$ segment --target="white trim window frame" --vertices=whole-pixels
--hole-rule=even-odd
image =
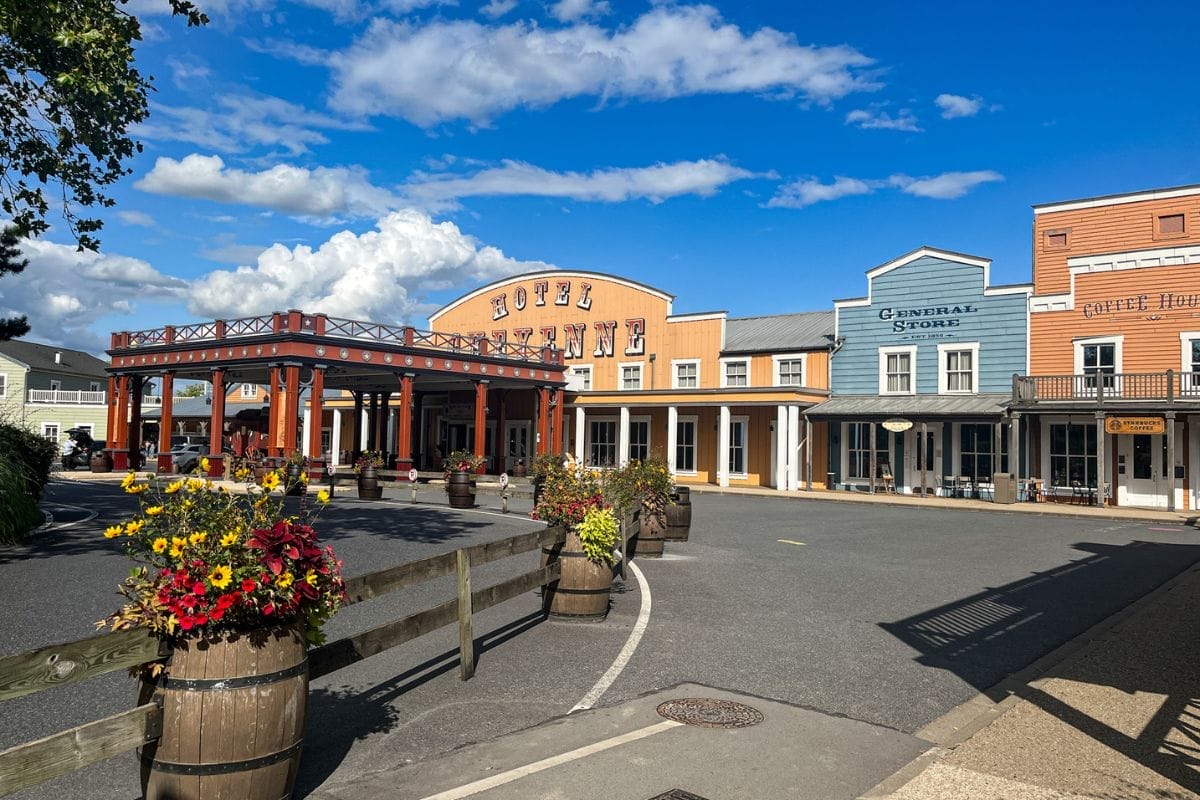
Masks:
[[[89,385],[89,391],[93,392],[97,392],[102,391],[101,387],[101,383],[98,381],[91,381]]]
[[[979,358],[980,342],[958,342],[938,344],[938,394],[977,394],[979,390]],[[962,356],[965,352],[971,361],[965,369],[962,363]],[[964,376],[969,383],[969,388],[961,388]],[[951,380],[952,371],[959,380]],[[955,387],[951,387],[955,383],[959,384]]]
[[[568,369],[570,375],[575,376],[586,375],[585,386],[577,391],[592,391],[594,388],[594,376],[595,374],[592,363],[585,364],[573,364]]]
[[[700,359],[693,358],[689,359],[671,359],[672,389],[700,389],[700,374],[701,370]],[[694,373],[690,375],[680,375],[681,367],[694,367]]]
[[[617,366],[618,385],[617,387],[618,391],[638,391],[642,389],[644,381],[644,362],[640,361],[634,362],[619,362]],[[627,386],[626,374],[626,370],[636,368],[637,372],[637,386]]]
[[[652,451],[652,431],[651,416],[630,416],[628,460],[634,460],[647,461]],[[645,436],[645,442],[636,441],[634,430],[642,426]]]
[[[882,346],[878,348],[879,358],[879,395],[916,395],[917,376],[916,372],[917,350],[916,344],[906,346]],[[889,389],[892,377],[907,376],[907,389]],[[901,365],[898,359],[895,363],[893,368],[892,356],[900,357],[906,356],[908,365],[907,370],[903,372],[898,369]]]
[[[0,399],[7,398],[7,393],[8,375],[0,372]]]
[[[728,476],[732,478],[748,478],[748,464],[750,452],[749,445],[749,415],[730,416],[730,426],[729,449],[726,455]],[[741,471],[733,469],[733,456],[736,449],[741,449]],[[735,444],[735,438],[734,429],[740,427],[742,432],[740,444]]]
[[[56,421],[46,421],[41,423],[41,436],[57,445],[62,435],[62,430],[60,422]],[[53,438],[47,434],[53,429]]]
[[[719,359],[720,363],[720,388],[748,388],[752,385],[751,380],[751,359],[748,357],[727,357]],[[741,365],[744,371],[743,375],[734,377],[740,377],[743,382],[739,382],[730,383],[729,367],[734,365]]]
[[[50,391],[56,392],[61,391],[62,387],[61,381],[56,379],[51,379],[49,382],[49,387]]]
[[[677,420],[676,445],[676,475],[694,476],[697,474],[698,450],[698,436],[699,428],[697,415],[678,415]],[[690,442],[685,441],[685,437],[679,436],[679,431],[685,424],[691,426],[692,433]],[[680,457],[680,450],[690,450],[690,469],[680,466],[686,463],[686,459]]]
[[[1180,332],[1181,352],[1181,378],[1180,382],[1181,392],[1194,397],[1200,395],[1200,331],[1187,331]]]
[[[1095,337],[1080,338],[1072,340],[1074,364],[1074,375],[1083,376],[1081,389],[1084,394],[1090,395],[1095,393],[1097,382],[1095,374],[1109,374],[1113,377],[1102,380],[1105,392],[1120,391],[1118,375],[1122,372],[1123,350],[1123,335],[1107,335]],[[1104,348],[1112,346],[1112,365],[1101,363],[1106,361]],[[1095,348],[1094,356],[1089,357],[1088,352],[1089,348]],[[1088,360],[1096,363],[1087,364]]]
[[[257,384],[247,383],[241,383],[240,395],[241,399],[255,399],[258,395],[258,388]]]
[[[584,452],[587,456],[587,466],[595,468],[608,467],[614,467],[619,465],[619,418],[614,416],[588,416],[585,420],[586,424]],[[606,430],[612,430],[612,440],[599,443],[594,441],[593,433],[599,425],[604,425]],[[603,463],[607,460],[602,457],[597,459],[598,452],[593,449],[597,447],[602,447],[611,452],[612,460],[608,463]]]
[[[804,386],[807,375],[807,353],[785,353],[772,355],[772,378],[774,386]],[[787,372],[788,381],[784,382],[785,373],[782,372],[784,364],[793,364],[798,362],[800,366],[800,373],[798,381],[793,379],[794,371],[790,366]]]

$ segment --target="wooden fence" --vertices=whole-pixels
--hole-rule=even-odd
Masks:
[[[472,589],[471,566],[480,565],[565,541],[565,530],[555,527],[467,547],[346,580],[348,604],[359,603],[451,573],[457,574],[457,596],[440,604],[309,651],[309,674],[314,679],[458,621],[460,633],[461,679],[473,676],[475,661],[472,614],[501,603],[558,579],[561,570],[558,561],[481,589]],[[133,749],[161,736],[163,711],[153,702],[0,752],[0,796],[4,796]],[[140,629],[109,633],[0,658],[0,702],[154,661],[167,656],[166,643],[151,633]]]

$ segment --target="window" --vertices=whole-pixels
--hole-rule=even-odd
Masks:
[[[680,417],[677,422],[676,433],[676,471],[683,473],[696,473],[696,441],[697,417]]]
[[[747,468],[747,449],[748,417],[736,417],[731,419],[729,433],[728,470],[729,475],[746,476]]]
[[[101,391],[101,386],[100,382],[96,381],[92,381],[89,385],[89,391],[93,392],[97,392]]]
[[[1096,426],[1092,424],[1050,424],[1050,466],[1051,486],[1070,486],[1075,484],[1096,487]]]
[[[570,373],[574,379],[572,382],[574,391],[592,391],[592,368],[590,365],[584,366],[577,366],[570,367]]]
[[[847,423],[846,439],[847,445],[847,461],[846,478],[850,480],[870,480],[871,442],[871,423]],[[877,476],[880,471],[879,465],[889,462],[887,431],[879,425],[875,425],[876,449],[875,455]]]
[[[74,426],[78,430],[85,432],[90,438],[93,433],[93,425],[90,423],[81,423]]]
[[[50,380],[49,385],[50,390],[56,392],[61,390],[61,381],[57,380]]]
[[[784,386],[804,386],[805,358],[804,354],[783,354],[772,357],[774,368],[774,378],[775,385]]]
[[[596,467],[611,467],[617,465],[617,432],[617,422],[613,420],[591,420],[589,424],[589,465]]]
[[[1112,389],[1115,384],[1114,376],[1117,370],[1117,344],[1113,342],[1079,344],[1079,356],[1081,360],[1081,372],[1084,376],[1084,387],[1090,390],[1095,390],[1099,381],[1105,389]]]
[[[629,433],[629,453],[628,458],[632,460],[645,461],[650,457],[650,421],[647,417],[639,419],[631,419]]]
[[[723,387],[749,387],[749,362],[743,359],[741,360],[723,360],[723,370],[722,375]]]
[[[55,422],[51,423],[42,423],[42,436],[46,439],[57,444],[59,440],[59,423]]]
[[[916,345],[907,347],[880,348],[880,394],[915,394],[915,377]]]
[[[1002,437],[1000,464],[994,462],[994,427],[989,424],[964,424],[960,426],[960,460],[958,476],[968,476],[975,485],[992,482],[994,472],[1004,472],[1007,468],[1007,437]]]
[[[1181,390],[1189,396],[1194,397],[1200,393],[1200,332],[1193,332],[1180,333],[1181,347],[1181,373],[1180,380]]]
[[[642,387],[642,362],[636,362],[634,363],[623,363],[619,364],[620,376],[620,390],[640,390]]]
[[[938,345],[940,367],[938,393],[973,393],[978,391],[978,343]]]
[[[686,389],[699,388],[699,360],[673,360],[672,364],[674,383],[673,388],[680,389]]]
[[[7,374],[0,374],[0,398],[7,397]]]
[[[258,388],[256,384],[243,383],[241,386],[241,397],[244,399],[253,399],[257,397],[257,392]]]

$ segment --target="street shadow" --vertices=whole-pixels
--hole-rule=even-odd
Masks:
[[[302,798],[320,787],[344,760],[355,742],[364,740],[372,735],[390,732],[405,723],[403,711],[395,702],[409,692],[446,673],[458,669],[460,661],[459,649],[455,648],[422,662],[383,682],[363,689],[335,688],[310,689],[305,749],[298,774],[295,795]],[[486,652],[498,647],[544,622],[547,617],[540,611],[529,614],[475,638],[474,645],[476,665]]]
[[[340,505],[335,501],[320,514],[317,527],[322,539],[332,542],[362,536],[428,544],[438,544],[470,537],[472,533],[493,526],[493,520],[447,513],[432,508],[382,506],[374,507],[364,504]]]
[[[997,703],[1013,693],[1075,729],[1191,792],[1200,792],[1200,683],[1194,665],[1200,657],[1200,639],[1190,613],[1156,616],[1153,625],[1121,625],[1112,639],[1090,645],[1103,648],[1101,658],[1069,657],[1039,676],[1038,687],[1010,676],[1125,607],[1200,560],[1200,546],[1135,541],[1125,545],[1078,543],[1073,547],[1091,555],[1028,578],[982,592],[881,627],[920,653],[916,660],[923,665],[952,672]],[[1165,698],[1137,735],[1121,730],[1048,692],[1040,679],[1051,678],[1117,689],[1128,697],[1141,693]],[[1186,795],[1141,788],[1138,795],[1169,798]],[[1141,655],[1155,654],[1143,663]]]

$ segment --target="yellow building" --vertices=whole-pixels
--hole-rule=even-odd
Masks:
[[[673,295],[622,277],[579,271],[547,271],[516,276],[488,284],[451,302],[430,317],[431,330],[535,347],[550,346],[562,351],[569,370],[562,447],[583,463],[605,467],[653,455],[663,456],[681,483],[713,483],[723,486],[767,486],[796,490],[801,483],[823,487],[827,457],[825,425],[805,426],[802,412],[829,397],[829,358],[833,343],[834,315],[832,311],[732,319],[723,311],[674,315]],[[502,447],[506,470],[532,451],[532,416],[517,406],[508,410]]]

